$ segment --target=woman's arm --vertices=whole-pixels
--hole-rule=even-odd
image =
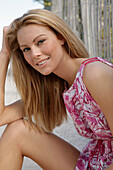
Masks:
[[[87,65],[84,73],[84,82],[91,95],[94,99],[97,102],[106,118],[109,125],[110,129],[113,135],[113,68],[107,65],[108,64],[104,64],[101,62],[95,62],[93,63],[89,63],[91,64]],[[113,163],[106,169],[112,170],[113,168]]]
[[[0,115],[0,126],[11,123],[15,121],[23,118],[23,113],[24,115],[23,109],[23,105],[21,100],[19,100],[9,105],[5,106],[4,105],[4,110]]]
[[[23,113],[23,109],[22,102],[20,101],[18,101],[8,106],[5,106],[5,83],[6,77],[9,61],[9,52],[8,48],[6,44],[5,38],[8,30],[10,28],[8,27],[4,27],[3,32],[3,39],[2,48],[0,52],[0,126],[5,124],[10,123],[21,118],[22,118]]]

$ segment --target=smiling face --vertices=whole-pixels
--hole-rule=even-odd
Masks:
[[[64,39],[61,38],[61,36],[57,36],[50,28],[44,26],[32,24],[31,25],[23,26],[18,32],[17,37],[20,48],[22,50],[25,60],[35,69],[39,72],[44,75],[47,75],[53,72],[54,74],[59,68],[59,66],[62,61],[64,57],[64,51],[65,51],[63,47],[64,43]]]

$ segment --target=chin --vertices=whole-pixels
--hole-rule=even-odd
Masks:
[[[46,76],[51,74],[53,72],[49,71],[47,72],[39,72],[43,75]]]
[[[41,74],[46,76],[47,75],[51,74],[53,72],[50,70],[39,70],[36,68],[34,68],[35,70]]]

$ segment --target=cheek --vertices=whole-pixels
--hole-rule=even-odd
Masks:
[[[53,41],[50,42],[46,44],[46,45],[41,48],[42,53],[47,54],[52,54],[58,47],[58,46],[57,42]]]
[[[50,54],[52,50],[53,49],[49,46],[51,45],[46,45],[46,46],[41,48],[42,53],[45,54]]]
[[[24,55],[25,60],[31,65],[33,64],[32,58],[29,56],[28,55]]]

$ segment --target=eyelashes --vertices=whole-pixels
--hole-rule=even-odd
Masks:
[[[26,48],[21,51],[26,52],[30,50],[30,48]]]
[[[41,45],[45,40],[44,38],[43,40],[39,40],[37,43],[37,46]],[[31,49],[28,47],[26,48],[25,48],[21,51],[23,52],[27,52]]]
[[[42,44],[45,40],[45,39],[38,41],[37,45],[38,45]]]

